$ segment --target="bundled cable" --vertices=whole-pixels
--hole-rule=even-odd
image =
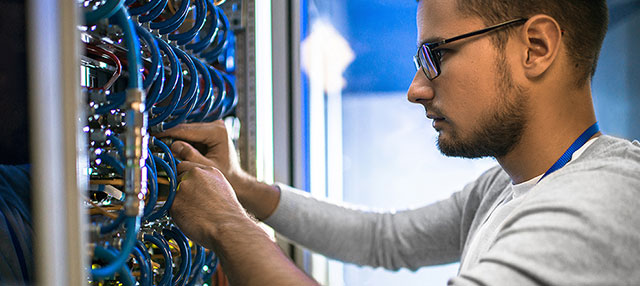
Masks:
[[[93,211],[92,220],[96,227],[92,239],[95,244],[94,260],[102,262],[90,271],[94,281],[116,278],[125,285],[198,285],[211,276],[218,266],[218,258],[210,251],[190,241],[171,221],[168,215],[177,191],[177,162],[168,146],[154,137],[147,138],[147,128],[155,132],[166,130],[185,122],[206,122],[232,115],[237,101],[234,78],[225,62],[233,60],[233,35],[227,17],[218,5],[225,1],[203,0],[181,0],[178,8],[174,0],[106,0],[84,14],[87,33],[93,33],[91,42],[87,41],[86,51],[93,59],[115,67],[106,69],[100,64],[100,75],[109,74],[95,82],[107,82],[102,86],[87,86],[91,96],[90,122],[84,131],[90,134],[92,156],[91,175],[93,181],[91,205],[102,212]],[[106,207],[114,197],[118,201],[115,206]],[[159,259],[164,259],[163,263],[155,263]]]

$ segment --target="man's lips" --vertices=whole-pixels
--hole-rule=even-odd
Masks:
[[[437,130],[435,131],[440,131],[442,127],[442,124],[445,122],[446,118],[445,118],[440,115],[433,113],[427,113],[427,118],[432,119],[432,127]]]
[[[427,113],[427,118],[434,120],[445,120],[445,118],[436,114]]]

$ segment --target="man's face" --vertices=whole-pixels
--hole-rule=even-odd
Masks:
[[[503,52],[498,51],[492,43],[489,35],[470,38],[442,46],[441,75],[432,81],[428,80],[421,70],[417,71],[408,92],[408,97],[411,102],[423,104],[429,118],[433,120],[433,126],[439,133],[437,146],[444,155],[472,158],[489,156],[498,157],[506,155],[518,142],[523,132],[526,122],[527,102],[524,89],[514,82],[508,62],[508,48]],[[418,35],[418,43],[433,42],[487,27],[480,18],[463,16],[458,12],[454,0],[421,0],[418,5],[417,19]]]

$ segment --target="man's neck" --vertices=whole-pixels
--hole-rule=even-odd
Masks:
[[[514,184],[520,183],[529,180],[546,172],[567,150],[583,132],[596,122],[596,120],[591,101],[591,96],[588,94],[581,99],[579,104],[573,104],[571,108],[550,110],[548,104],[543,112],[542,108],[533,111],[543,115],[537,120],[531,120],[528,124],[520,141],[507,155],[496,158],[500,165],[510,176]],[[601,136],[600,131],[592,137]]]

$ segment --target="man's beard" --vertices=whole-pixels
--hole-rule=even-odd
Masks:
[[[509,68],[504,53],[500,52],[497,63],[497,92],[501,94],[493,108],[484,115],[474,127],[469,135],[463,137],[452,128],[448,138],[442,138],[438,136],[437,145],[442,154],[448,156],[470,158],[493,157],[502,157],[509,153],[521,139],[525,128],[528,103],[524,88],[515,84],[509,72]]]

